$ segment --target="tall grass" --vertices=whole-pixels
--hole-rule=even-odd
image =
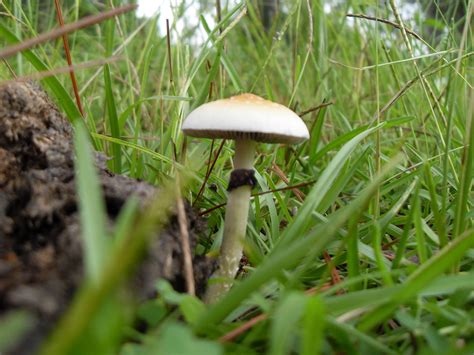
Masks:
[[[163,221],[164,216],[144,214],[136,249],[118,248],[114,256],[103,259],[100,288],[86,284],[45,350],[91,353],[97,350],[93,330],[100,326],[114,330],[99,349],[105,351],[173,353],[201,351],[208,353],[330,353],[339,351],[356,353],[425,352],[472,352],[474,345],[472,294],[474,288],[473,259],[473,163],[474,159],[472,1],[467,2],[463,27],[448,16],[424,17],[422,5],[412,20],[394,2],[374,4],[346,0],[325,12],[325,2],[318,0],[285,1],[269,33],[263,30],[255,0],[229,4],[222,0],[222,17],[213,28],[209,19],[217,16],[214,2],[203,2],[200,24],[208,39],[200,45],[193,44],[192,31],[177,29],[177,19],[186,16],[183,3],[170,21],[170,46],[155,26],[166,21],[159,14],[144,20],[128,14],[70,35],[74,64],[118,54],[122,60],[99,68],[77,71],[76,75],[93,145],[111,157],[110,169],[163,187],[182,169],[193,172],[183,188],[185,198],[194,202],[204,179],[220,141],[186,139],[179,130],[189,110],[207,101],[249,91],[289,106],[297,112],[309,112],[303,116],[312,138],[299,146],[258,145],[255,167],[260,192],[302,183],[298,197],[292,188],[253,197],[245,247],[249,262],[235,287],[217,305],[205,306],[196,298],[177,294],[161,281],[157,286],[160,296],[136,308],[120,297],[107,298],[120,288],[124,276],[115,274],[131,267],[155,220]],[[38,1],[28,0],[26,8],[18,1],[3,1],[0,36],[6,44],[37,35],[39,22],[49,29],[55,21],[46,21]],[[195,206],[202,212],[226,201],[226,180],[231,169],[232,142],[226,141]],[[65,65],[61,42],[50,42],[7,60],[19,76]],[[43,84],[72,122],[81,119],[73,100],[67,75],[43,79]],[[218,250],[222,231],[224,208],[206,214],[208,226],[196,253],[211,253]],[[66,22],[77,21],[79,1],[62,6]],[[102,230],[93,221],[101,215],[83,214],[84,226],[96,226],[95,230],[84,228],[85,234]],[[81,202],[101,204],[85,198],[88,181],[78,174]],[[80,167],[86,141],[79,129],[76,147]],[[144,333],[131,328],[136,316],[149,325]],[[106,263],[115,258],[128,260],[121,271]],[[132,231],[131,220],[120,223],[122,238]],[[345,17],[349,13],[387,19],[390,23],[359,17]],[[6,67],[0,64],[0,79],[12,79]],[[282,171],[289,182],[285,183],[275,167]],[[171,204],[172,196],[160,202]]]

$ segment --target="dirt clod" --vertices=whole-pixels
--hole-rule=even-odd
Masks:
[[[74,178],[74,158],[71,126],[40,87],[33,83],[14,83],[0,88],[0,317],[15,309],[25,309],[36,315],[38,322],[28,338],[28,350],[35,349],[67,307],[75,291],[80,284],[83,275],[81,238]],[[147,298],[155,293],[155,281],[159,278],[165,278],[178,290],[184,291],[185,287],[178,222],[173,216],[168,226],[152,244],[135,280],[138,298]],[[109,220],[111,226],[128,197],[134,195],[144,202],[156,192],[156,188],[150,184],[113,174],[105,168],[106,157],[97,153],[96,159]],[[206,281],[211,271],[211,265],[204,257],[194,256],[194,270],[197,290],[203,292]],[[191,247],[196,245],[196,233],[202,227],[202,223],[187,204],[186,210]],[[18,349],[25,350],[20,343]]]

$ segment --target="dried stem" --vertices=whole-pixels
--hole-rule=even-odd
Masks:
[[[325,102],[318,105],[310,108],[299,113],[298,112],[298,116],[302,117],[308,114],[321,109],[322,108],[329,106],[334,104],[334,101],[328,101],[330,102]]]
[[[166,19],[167,40],[167,42],[168,60],[169,72],[169,80],[172,85],[173,83],[173,73],[172,62],[171,45],[170,32],[169,21],[170,20]]]
[[[224,138],[221,143],[215,155],[214,160],[210,164],[208,167],[206,175],[204,180],[196,197],[192,205],[195,206],[196,203],[200,197],[204,190],[206,184],[214,167],[219,156],[222,150],[226,140]],[[212,154],[212,150],[211,148],[211,152]]]
[[[195,294],[195,286],[192,259],[191,249],[189,241],[189,236],[187,220],[185,212],[184,204],[180,192],[180,186],[179,179],[180,178],[176,177],[177,191],[177,198],[176,202],[178,222],[180,231],[180,239],[183,256],[183,265],[184,273],[186,284],[187,293],[194,296]]]
[[[20,52],[31,48],[37,45],[62,36],[68,33],[87,27],[94,25],[112,17],[131,11],[137,8],[137,4],[130,4],[96,15],[89,16],[75,22],[39,35],[34,38],[29,39],[8,47],[0,51],[0,58],[7,58]]]
[[[74,71],[72,68],[70,72],[69,72],[71,80],[76,101],[76,103],[81,114],[84,118],[84,112],[79,94],[77,83]],[[69,46],[67,34],[63,34],[62,36],[64,49],[65,51],[67,61],[69,66],[71,67],[73,66]],[[57,14],[57,18],[61,28],[64,27],[64,22],[61,7],[58,0],[54,0],[55,5]]]
[[[107,63],[111,63],[122,59],[122,57],[118,56],[108,58],[90,61],[74,65],[56,68],[50,70],[38,72],[18,77],[16,75],[14,80],[1,81],[0,87],[7,85],[13,82],[19,81],[38,80],[59,74],[67,73],[73,70],[87,69],[93,67],[102,65]]]
[[[374,21],[390,25],[391,26],[400,30],[402,30],[401,26],[398,24],[392,21],[381,18],[370,16],[363,14],[352,14],[350,13],[345,15],[348,17],[356,18],[360,18]],[[419,40],[424,42],[424,41],[421,36],[420,36],[415,32],[405,27],[406,32]]]

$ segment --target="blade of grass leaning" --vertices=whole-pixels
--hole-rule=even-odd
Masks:
[[[428,258],[428,253],[425,239],[425,235],[422,227],[422,223],[421,204],[420,197],[414,201],[415,205],[413,206],[414,210],[414,215],[413,217],[415,232],[417,251],[418,258],[421,264],[425,263]],[[419,196],[419,191],[415,193]],[[418,184],[417,189],[420,188]]]
[[[194,110],[196,107],[201,106],[209,95],[209,90],[211,83],[216,77],[218,73],[220,61],[221,54],[221,50],[219,49],[216,54],[215,58],[206,78],[203,83],[198,94],[191,107],[191,110]]]
[[[269,351],[269,355],[282,355],[291,353],[291,346],[295,330],[299,328],[300,321],[307,302],[307,297],[301,292],[291,292],[280,299],[272,315]]]
[[[326,115],[328,108],[327,106],[318,110],[317,114],[314,118],[314,122],[312,123],[310,135],[309,142],[304,144],[308,147],[309,152],[310,162],[314,164],[313,158],[315,154],[310,153],[318,151],[318,147],[321,143],[321,139],[322,131],[326,117]],[[326,104],[326,99],[322,102]]]
[[[317,212],[324,213],[334,204],[337,199],[347,186],[349,182],[353,179],[355,174],[359,171],[362,165],[366,163],[369,149],[369,147],[365,148],[364,146],[364,150],[359,154],[351,159],[349,159],[344,163],[343,167],[340,172],[332,183],[332,185],[321,201],[317,208]]]
[[[284,248],[296,238],[306,231],[311,220],[310,215],[319,205],[323,201],[324,197],[331,187],[350,155],[359,145],[361,141],[377,130],[384,126],[383,123],[375,127],[365,130],[354,137],[344,145],[331,161],[319,177],[317,182],[307,196],[298,214],[298,218],[294,219],[292,223],[287,228],[279,240],[276,248]]]
[[[108,136],[101,134],[95,133],[91,133],[92,137],[102,140],[114,143],[118,145],[122,145],[131,148],[135,149],[143,153],[147,154],[156,159],[167,163],[171,165],[174,163],[172,159],[166,156],[147,148],[121,139]],[[183,167],[176,163],[179,168]]]
[[[125,124],[128,119],[132,114],[134,110],[136,110],[141,105],[147,102],[159,101],[163,100],[164,101],[190,101],[194,99],[190,97],[185,97],[165,95],[156,95],[158,96],[153,96],[142,98],[136,101],[132,104],[127,107],[118,117],[119,127],[119,131],[121,132],[124,130]]]
[[[110,67],[107,63],[104,67],[104,81],[105,93],[106,109],[109,126],[112,137],[117,138],[121,136],[115,99],[114,96],[110,71]],[[107,163],[113,172],[120,174],[122,169],[122,154],[120,145],[112,143],[112,161]],[[105,40],[106,56],[110,56],[112,54],[113,50],[115,27],[114,21],[108,21],[106,25],[105,36]]]
[[[190,68],[188,68],[186,75],[186,80],[182,87],[182,96],[186,96],[193,79],[197,74],[199,69],[204,63],[207,57],[211,52],[209,44],[212,40],[214,47],[221,41],[222,41],[230,30],[235,27],[245,14],[246,10],[245,3],[242,2],[229,11],[210,33],[208,37],[201,47],[203,48],[196,58],[193,62]],[[222,30],[221,34],[215,39],[211,38],[219,31],[220,27]],[[231,18],[236,15],[234,20]]]
[[[352,325],[337,321],[331,317],[326,317],[327,327],[330,332],[334,330],[335,328],[346,333],[348,335],[357,339],[361,343],[367,345],[374,353],[379,352],[383,354],[397,354],[397,352],[391,349],[381,342],[364,333],[360,331]]]
[[[339,295],[334,290],[330,296],[323,294],[322,296],[326,310],[331,310],[331,315],[338,316],[342,314],[352,312],[355,310],[364,308],[368,309],[384,304],[389,301],[402,286],[403,285],[399,284],[389,287],[366,289]],[[461,289],[468,290],[474,289],[474,272],[452,275],[443,275],[438,277],[424,287],[417,295],[423,297],[435,296],[440,297],[454,292]],[[339,288],[344,288],[345,284],[354,282],[359,283],[363,280],[343,281]],[[363,276],[358,278],[361,279],[368,276]]]
[[[373,243],[373,250],[374,250],[377,267],[381,273],[385,285],[389,286],[393,285],[393,281],[390,274],[389,270],[384,262],[385,257],[382,250],[382,233],[380,225],[378,221],[375,221],[372,227]]]
[[[104,67],[105,101],[106,99],[107,115],[111,134],[113,138],[118,139],[121,137],[120,133],[115,101],[112,86],[110,74],[110,69],[108,63]],[[109,164],[113,172],[120,174],[121,170],[121,160],[122,162],[121,145],[112,142],[112,152],[113,160]]]
[[[94,162],[87,131],[82,121],[77,121],[74,126],[75,130],[74,141],[76,157],[75,166],[76,182],[80,213],[81,229],[84,244],[83,244],[85,264],[85,275],[94,282],[98,282],[106,259],[108,243],[106,229],[106,216],[105,207]]]
[[[319,295],[315,295],[308,299],[305,308],[303,318],[303,323],[300,330],[301,336],[301,355],[316,355],[321,353],[322,351],[324,339],[324,332],[326,327],[325,320],[326,311],[324,303]]]
[[[314,164],[328,152],[341,146],[345,144],[358,135],[366,131],[367,127],[363,126],[364,127],[358,127],[353,130],[339,136],[323,147],[319,150],[318,150],[316,154],[312,154],[310,158],[310,164]]]
[[[407,243],[412,230],[412,226],[415,215],[417,201],[419,197],[419,180],[416,176],[414,182],[416,184],[414,192],[410,201],[410,209],[405,219],[404,227],[402,235],[398,244],[394,260],[393,259],[392,265],[393,269],[398,268],[401,261],[405,254]]]
[[[469,107],[466,122],[466,130],[464,140],[464,149],[462,158],[461,173],[456,200],[456,208],[453,234],[455,237],[463,232],[466,228],[472,226],[472,217],[469,222],[467,217],[470,205],[472,206],[472,188],[474,172],[474,162],[473,164],[474,156],[474,90],[471,90],[471,93],[469,101]]]
[[[440,247],[444,247],[448,242],[445,229],[445,222],[440,212],[440,208],[438,202],[439,198],[438,198],[431,170],[431,164],[428,162],[424,162],[425,167],[424,171],[425,175],[425,182],[427,186],[430,196],[430,203],[434,218],[434,222],[440,241]]]
[[[243,86],[235,68],[231,61],[228,58],[225,52],[226,51],[222,51],[222,43],[218,48],[220,56],[220,60],[223,66],[230,78],[235,90],[239,92],[243,91]],[[210,28],[204,16],[200,15],[200,20],[213,46],[215,46],[213,33]]]
[[[358,243],[358,226],[360,215],[360,213],[355,213],[350,219],[348,223],[348,232],[346,238],[347,260],[348,278],[353,279],[360,275],[360,263]],[[355,283],[350,286],[350,290],[354,291],[360,289],[361,285],[359,283]]]
[[[395,311],[397,307],[416,295],[433,280],[458,262],[470,248],[474,247],[474,230],[468,230],[456,239],[442,249],[439,253],[432,257],[426,262],[416,269],[416,271],[407,278],[400,288],[391,298],[389,302],[377,307],[362,318],[358,328],[362,331],[366,332],[385,320]]]
[[[378,221],[380,225],[383,232],[389,225],[392,220],[399,214],[400,210],[406,202],[411,195],[417,184],[417,180],[416,177],[413,181],[406,189],[397,201],[393,205]]]

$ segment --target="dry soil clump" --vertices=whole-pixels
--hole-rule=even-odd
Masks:
[[[28,352],[34,350],[67,307],[82,279],[83,272],[80,228],[74,177],[74,155],[71,126],[50,100],[45,92],[34,83],[14,83],[0,88],[0,318],[12,310],[19,309],[27,310],[36,316],[37,322],[27,338],[16,348],[14,352]],[[176,218],[172,216],[166,229],[154,241],[133,282],[138,298],[147,298],[154,294],[155,281],[159,278],[165,278],[178,290],[185,289],[181,245],[179,241],[179,230]],[[132,195],[137,196],[143,203],[156,192],[156,188],[149,184],[112,173],[105,168],[106,158],[97,152],[96,160],[109,221],[111,226],[125,202]],[[202,292],[210,271],[210,264],[203,256],[193,256],[196,288]],[[196,245],[196,231],[202,228],[202,223],[189,207],[186,208],[190,242],[192,246]]]

